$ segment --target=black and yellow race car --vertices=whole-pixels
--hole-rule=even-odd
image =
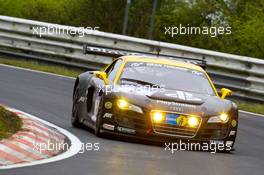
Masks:
[[[117,134],[165,142],[169,140],[176,140],[181,139],[190,141],[209,142],[222,142],[230,144],[232,148],[237,134],[238,120],[238,109],[234,103],[224,98],[231,94],[231,90],[223,88],[220,96],[205,70],[199,66],[189,63],[167,59],[157,58],[153,58],[142,56],[123,56],[116,59],[103,71],[88,71],[78,76],[75,83],[73,94],[73,99],[72,116],[71,121],[73,126],[78,127],[82,124],[94,129],[96,135],[100,136],[105,133]]]

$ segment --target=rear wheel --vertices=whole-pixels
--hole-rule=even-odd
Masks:
[[[79,88],[78,85],[74,93],[73,100],[72,112],[71,123],[73,127],[77,127],[77,128],[81,127],[81,122],[80,124],[78,113],[78,102],[79,92]]]

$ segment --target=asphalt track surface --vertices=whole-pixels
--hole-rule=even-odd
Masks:
[[[100,143],[100,151],[89,151],[77,154],[73,157],[56,162],[28,167],[8,170],[0,170],[0,175],[16,175],[20,174],[31,175],[75,175],[112,174],[116,175],[133,174],[141,174],[152,175],[156,174],[189,175],[216,175],[220,174],[241,175],[245,174],[258,175],[263,175],[264,167],[264,118],[252,116],[244,114],[240,114],[238,135],[236,145],[236,151],[230,154],[220,153],[212,154],[208,152],[178,151],[173,154],[161,147],[142,143],[136,143],[129,140],[115,140],[104,138],[97,138],[88,130],[72,128],[70,124],[71,102],[72,92],[74,80],[66,78],[23,70],[6,67],[0,65],[0,103],[16,108],[37,116],[69,131],[78,137],[84,143]]]

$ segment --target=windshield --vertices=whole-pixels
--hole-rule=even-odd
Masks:
[[[120,84],[126,84],[130,82],[144,85],[147,84],[151,85],[155,85],[159,87],[163,87],[166,89],[171,89],[192,92],[202,94],[215,95],[214,91],[208,80],[206,75],[202,72],[194,70],[172,66],[159,64],[139,62],[128,62],[125,66],[121,75],[120,80]]]

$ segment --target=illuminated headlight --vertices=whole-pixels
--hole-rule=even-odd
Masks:
[[[142,109],[139,107],[135,105],[129,103],[125,100],[124,99],[120,99],[118,100],[117,101],[117,105],[120,109],[125,110],[129,110],[134,111],[139,113],[143,113]]]
[[[197,127],[199,124],[200,123],[198,118],[194,116],[190,116],[188,119],[188,125],[192,127]]]
[[[129,105],[129,103],[125,100],[121,99],[120,98],[117,102],[118,107],[121,109],[127,109]]]
[[[152,114],[152,119],[154,123],[160,123],[164,121],[165,120],[165,116],[164,113],[158,111],[154,111]]]
[[[223,113],[217,116],[214,116],[209,118],[208,123],[227,123],[229,120],[229,116],[225,113]]]

